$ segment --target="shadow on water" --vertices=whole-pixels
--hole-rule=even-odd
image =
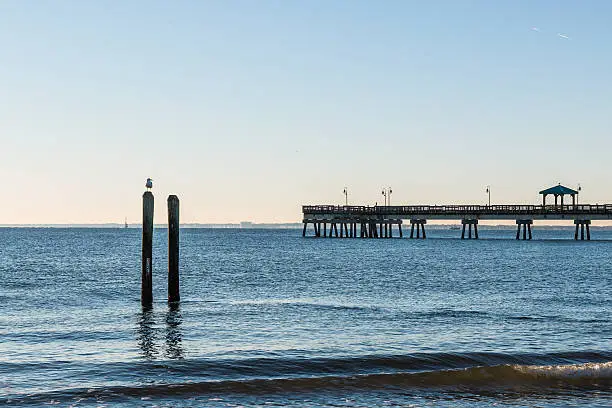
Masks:
[[[165,334],[166,346],[164,356],[169,359],[184,359],[184,353],[182,343],[182,333],[181,328],[182,320],[182,316],[179,303],[170,303],[165,316],[165,328],[157,327],[154,310],[151,306],[143,306],[142,311],[137,315],[138,321],[136,331],[136,338],[143,357],[148,360],[152,360],[158,358],[160,354],[160,348],[157,343]]]

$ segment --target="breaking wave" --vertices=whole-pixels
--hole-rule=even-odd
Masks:
[[[486,392],[519,389],[523,392],[531,392],[542,394],[571,390],[577,392],[592,390],[597,392],[612,393],[612,353],[581,352],[540,355],[509,355],[493,353],[439,354],[427,354],[400,356],[370,356],[340,359],[298,359],[294,360],[258,359],[242,361],[197,361],[174,367],[170,365],[156,368],[174,372],[175,382],[167,383],[67,389],[26,395],[14,395],[10,398],[0,399],[0,403],[38,403],[52,399],[58,400],[99,398],[112,399],[151,397],[161,398],[188,395],[227,394],[263,394],[321,392],[339,390],[362,391],[373,390],[406,391],[428,389],[446,391]],[[581,361],[580,363],[540,364],[544,361]],[[124,370],[138,370],[137,367],[123,367]],[[529,361],[533,364],[521,364]]]

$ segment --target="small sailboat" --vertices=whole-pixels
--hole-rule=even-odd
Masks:
[[[124,224],[124,228],[127,229],[128,227],[127,218],[126,216]]]

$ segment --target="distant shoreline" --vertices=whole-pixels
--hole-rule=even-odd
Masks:
[[[263,223],[259,224],[255,223],[250,223],[247,225],[243,225],[235,223],[221,224],[189,223],[181,224],[181,228],[199,228],[222,229],[296,229],[304,227],[302,223],[281,223],[275,224]],[[114,228],[125,229],[125,225],[117,223],[107,223],[97,224],[92,224],[0,224],[0,228]],[[128,229],[139,229],[143,226],[139,223],[137,224],[128,224]],[[167,224],[155,224],[154,228],[167,228]]]
[[[215,224],[191,223],[181,224],[181,229],[302,229],[304,224],[300,223],[241,223]],[[116,223],[105,223],[101,224],[0,224],[0,228],[95,228],[118,229],[126,229],[124,224]],[[489,230],[492,229],[516,229],[515,224],[504,224],[492,225],[480,224],[479,229]],[[569,224],[565,225],[541,224],[536,224],[537,228],[558,229],[573,229],[575,225]],[[448,229],[453,226],[457,226],[459,223],[450,223],[448,224],[428,224],[428,229],[441,230]],[[603,229],[612,230],[612,225],[591,225],[591,229]],[[128,229],[141,229],[141,224],[128,224]],[[167,228],[167,224],[155,224],[153,228],[159,228],[163,229]]]

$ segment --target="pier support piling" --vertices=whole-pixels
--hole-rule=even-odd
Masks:
[[[528,234],[528,239],[531,240],[532,240],[532,237],[531,224],[527,224]]]
[[[468,230],[468,239],[472,239],[472,224],[474,227],[474,239],[478,239],[478,221],[477,219],[473,219],[469,218],[471,219],[465,219],[461,220],[461,224],[462,228],[461,233],[461,239],[465,239],[465,227],[467,224]]]
[[[523,240],[527,240],[527,233],[529,233],[528,235],[528,239],[531,240],[532,238],[531,225],[533,224],[533,220],[526,219],[528,220],[522,219],[524,220],[516,220],[517,228],[516,239],[518,240],[520,239],[521,229],[522,227],[523,236]]]
[[[574,240],[578,240],[578,230],[580,227],[580,240],[585,240],[585,228],[586,230],[586,240],[590,240],[591,239],[590,234],[590,228],[591,220],[574,220],[574,224],[576,225]]]
[[[478,220],[476,219],[462,219],[461,224],[462,222],[462,232],[461,239],[465,239],[465,235],[466,225],[468,228],[468,239],[472,239],[472,225],[474,228],[474,239],[478,239],[478,230],[477,226],[478,224]]]
[[[154,205],[154,196],[149,190],[143,194],[143,220],[142,243],[142,255],[141,260],[142,264],[141,283],[141,302],[143,306],[149,306],[153,303],[152,286],[152,249],[153,227]]]
[[[170,195],[167,200],[168,210],[168,302],[175,302],[180,301],[179,276],[179,258],[180,250],[179,239],[180,231],[179,208],[180,203],[178,197],[175,195]]]
[[[426,239],[425,227],[424,227],[427,222],[425,219],[412,219],[410,220],[411,226],[411,234],[410,239],[414,238],[414,229],[416,225],[416,230],[417,232],[416,237],[417,239],[421,238],[420,234],[422,230],[422,239]]]
[[[579,224],[575,221],[574,220],[575,226],[575,232],[574,239],[577,240],[578,240]]]
[[[587,223],[586,226],[587,236],[587,240],[591,240],[590,235],[590,223]]]

